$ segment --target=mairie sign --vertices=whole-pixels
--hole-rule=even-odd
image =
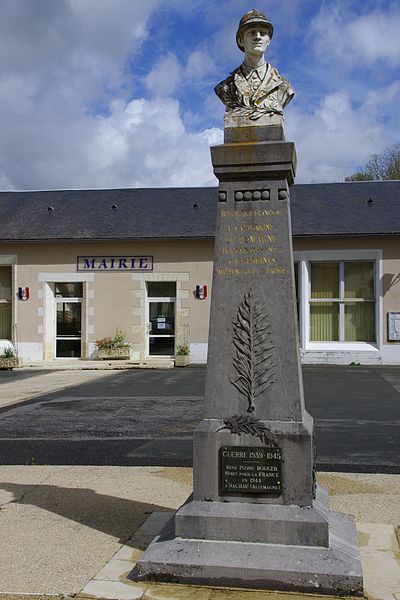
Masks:
[[[77,256],[77,271],[115,272],[144,271],[153,271],[153,256]]]

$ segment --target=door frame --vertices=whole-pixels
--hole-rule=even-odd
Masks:
[[[145,318],[145,354],[146,358],[170,358],[175,356],[176,344],[176,297],[149,297],[146,293]],[[174,338],[174,353],[170,355],[162,355],[150,354],[150,331],[149,327],[150,321],[149,316],[149,305],[151,302],[155,302],[174,303],[174,331],[173,335],[151,336],[153,337]]]
[[[56,297],[55,295],[54,300],[54,357],[58,360],[82,360],[82,345],[83,337],[82,333],[83,319],[83,298],[73,297]],[[80,304],[81,308],[81,336],[57,336],[57,304],[62,302],[63,303],[69,303]],[[76,340],[80,340],[80,357],[57,357],[57,340],[59,339]]]

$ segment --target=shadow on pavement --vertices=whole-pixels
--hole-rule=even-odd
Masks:
[[[100,494],[91,489],[85,488],[68,488],[51,485],[26,485],[0,482],[0,488],[14,495],[13,503],[20,505],[32,505],[110,535],[119,539],[119,543],[129,545],[128,540],[151,513],[155,511],[161,512],[171,510],[161,506]]]

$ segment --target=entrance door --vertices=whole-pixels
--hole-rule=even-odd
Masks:
[[[148,350],[149,356],[173,356],[175,353],[175,302],[169,300],[165,301],[156,301],[152,299],[149,303],[149,348]]]
[[[148,356],[174,356],[175,352],[175,306],[176,286],[175,282],[147,282],[147,352]]]
[[[56,347],[56,358],[81,358],[82,332],[82,284],[56,284]]]

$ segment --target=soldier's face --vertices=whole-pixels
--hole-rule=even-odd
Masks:
[[[245,54],[250,55],[263,55],[265,52],[270,42],[269,32],[267,28],[257,26],[259,27],[250,27],[245,30],[241,36]]]

